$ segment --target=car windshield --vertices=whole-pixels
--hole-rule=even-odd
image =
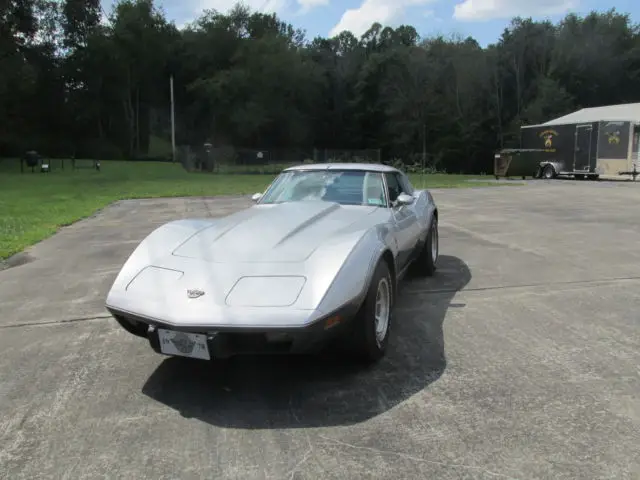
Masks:
[[[302,201],[323,201],[334,202],[344,205],[359,205],[386,206],[382,176],[380,172],[326,170],[292,170],[281,173],[268,189],[259,203],[268,204]]]

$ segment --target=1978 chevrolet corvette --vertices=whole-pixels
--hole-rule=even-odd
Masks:
[[[147,339],[154,350],[161,354],[205,359],[220,358],[249,353],[298,353],[314,351],[328,339],[340,336],[363,360],[373,362],[384,356],[391,330],[394,305],[399,282],[410,269],[428,277],[435,272],[438,259],[438,210],[429,191],[414,189],[406,175],[397,169],[381,164],[330,164],[296,166],[283,170],[263,194],[254,194],[254,206],[222,218],[176,220],[159,227],[140,243],[121,269],[106,299],[106,307],[120,325],[130,333]]]

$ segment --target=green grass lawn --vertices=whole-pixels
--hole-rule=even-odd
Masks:
[[[70,161],[65,161],[65,170],[61,170],[59,161],[53,161],[54,170],[49,174],[33,173],[29,170],[21,175],[18,162],[0,160],[0,259],[4,259],[53,234],[61,227],[88,216],[116,200],[137,198],[250,194],[264,190],[274,175],[216,175],[205,173],[188,173],[178,164],[148,162],[131,162],[103,161],[101,172],[91,169],[72,170]],[[453,175],[418,175],[411,178],[417,188],[421,188],[423,184],[428,188],[471,187],[496,184],[489,182],[466,182],[481,177]]]

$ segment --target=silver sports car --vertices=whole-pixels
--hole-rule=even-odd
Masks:
[[[176,220],[159,227],[141,242],[121,269],[107,297],[106,307],[123,328],[132,334],[148,339],[152,348],[161,354],[202,359],[223,358],[241,354],[314,352],[331,339],[343,340],[365,361],[376,361],[384,355],[391,330],[394,306],[400,279],[410,270],[428,277],[435,272],[438,259],[438,211],[432,196],[427,190],[416,190],[402,171],[380,164],[332,164],[297,166],[283,170],[263,193],[254,194],[255,206],[221,218]]]

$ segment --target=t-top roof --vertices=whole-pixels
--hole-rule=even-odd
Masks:
[[[552,120],[540,125],[558,125],[580,123],[586,123],[602,121],[627,121],[640,123],[640,103],[629,103],[589,108],[585,108],[564,116]]]
[[[343,170],[358,171],[381,172],[398,172],[399,170],[389,165],[369,163],[320,163],[318,164],[304,164],[290,167],[283,170],[283,171],[302,170]]]

